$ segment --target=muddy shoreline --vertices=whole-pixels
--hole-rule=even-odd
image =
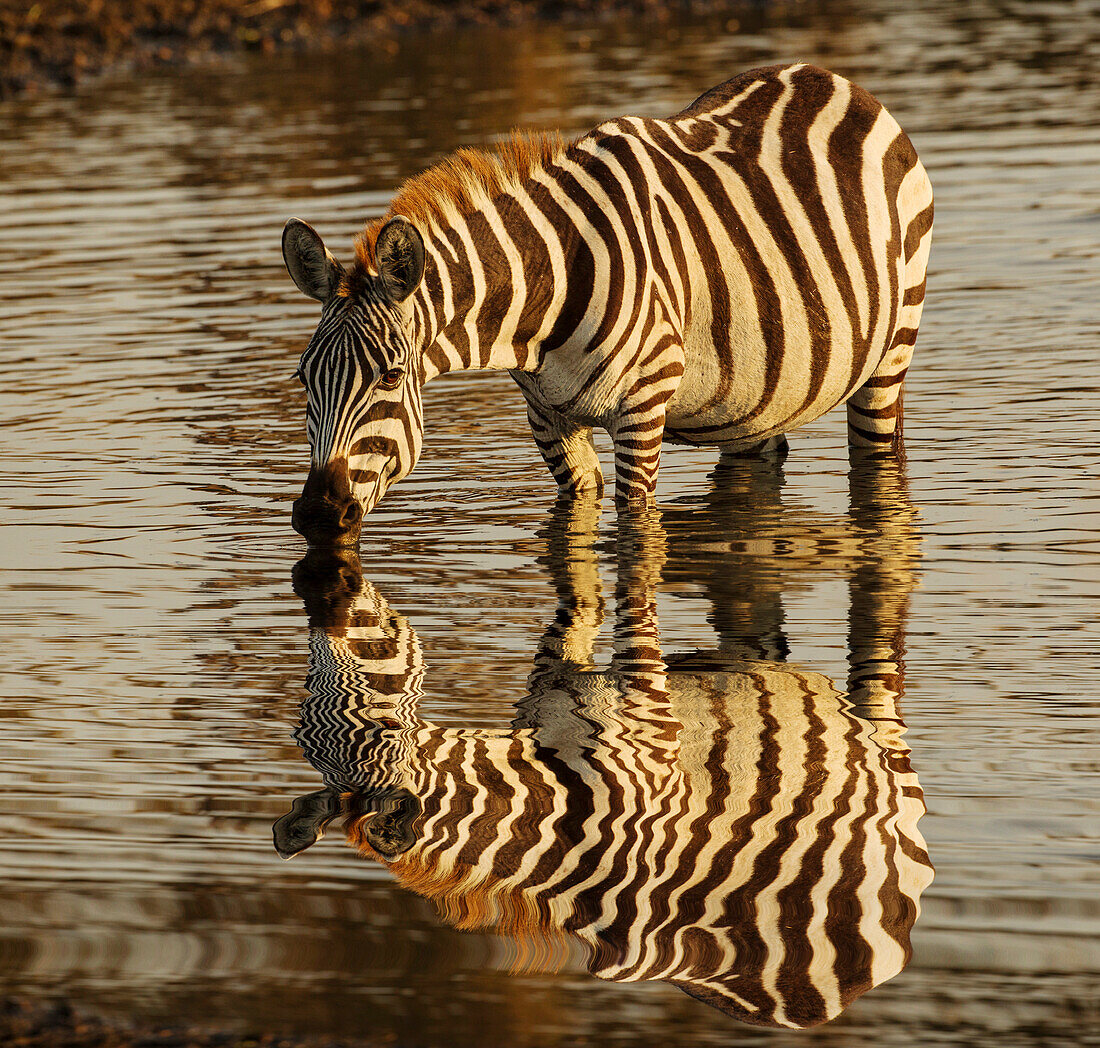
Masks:
[[[51,89],[70,89],[87,78],[120,68],[141,69],[214,61],[240,51],[273,52],[278,49],[321,50],[349,42],[370,43],[390,51],[399,47],[402,35],[414,29],[444,29],[461,24],[491,23],[505,25],[536,19],[566,20],[629,12],[661,22],[682,11],[749,10],[771,5],[762,0],[572,0],[37,0],[0,0],[0,99]]]

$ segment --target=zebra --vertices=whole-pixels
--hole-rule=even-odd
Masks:
[[[887,497],[872,528],[857,520],[840,531],[859,548],[838,555],[852,586],[849,682],[845,693],[819,672],[756,656],[745,630],[738,645],[666,658],[661,651],[654,593],[666,564],[676,562],[659,520],[647,514],[620,516],[613,658],[609,669],[595,669],[593,644],[603,614],[593,541],[598,506],[586,499],[560,512],[547,557],[561,607],[539,646],[525,696],[507,728],[457,728],[434,725],[419,714],[425,668],[415,631],[356,570],[351,551],[330,570],[295,577],[311,613],[309,691],[295,738],[326,786],[299,799],[274,826],[275,848],[286,859],[315,844],[331,821],[343,815],[348,842],[364,856],[386,864],[402,885],[433,900],[446,920],[460,929],[491,928],[510,941],[516,970],[554,970],[582,948],[591,975],[613,981],[665,980],[730,1016],[756,1025],[801,1028],[832,1019],[864,992],[901,971],[911,958],[910,932],[933,871],[918,825],[925,803],[904,742],[902,639],[907,594],[913,585],[916,542],[910,513]]]
[[[383,216],[356,237],[354,262],[345,270],[309,224],[292,218],[283,229],[283,259],[298,289],[322,303],[322,316],[295,373],[306,389],[310,471],[293,515],[294,527],[314,545],[356,544],[365,514],[418,462],[423,440],[422,388],[437,375],[462,370],[508,370],[522,391],[535,441],[564,499],[603,494],[603,478],[592,438],[593,427],[607,430],[614,447],[616,505],[630,508],[653,500],[662,444],[717,447],[721,456],[787,453],[785,433],[846,402],[849,444],[854,454],[902,454],[903,388],[922,312],[933,219],[932,187],[910,139],[869,92],[826,70],[798,64],[751,70],[713,88],[669,120],[618,117],[568,144],[556,133],[519,133],[491,148],[461,150],[403,184]]]

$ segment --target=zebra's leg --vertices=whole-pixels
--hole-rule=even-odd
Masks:
[[[896,337],[894,346],[876,371],[847,401],[848,437],[850,452],[855,456],[870,454],[891,454],[899,459],[904,458],[903,431],[903,384],[913,349],[912,343],[906,346],[898,345]],[[901,331],[898,336],[906,336],[909,332]]]
[[[903,430],[903,385],[913,354],[925,296],[925,272],[931,236],[930,210],[919,215],[910,228],[924,234],[907,261],[904,276],[905,290],[894,336],[884,357],[872,375],[847,401],[848,437],[850,451],[854,457],[887,453],[900,460],[904,459]],[[924,213],[928,215],[926,228],[924,224]],[[912,236],[907,234],[906,243],[910,242]]]
[[[602,495],[604,483],[599,461],[592,440],[592,428],[578,425],[559,413],[528,399],[528,419],[536,443],[559,488],[559,497],[570,499],[582,494]]]
[[[665,404],[671,395],[671,391],[656,394],[648,399],[636,399],[620,406],[619,415],[607,426],[614,445],[616,476],[616,503],[623,506],[644,507],[652,500],[656,489],[665,424]]]
[[[632,384],[625,388],[617,406],[605,424],[614,446],[616,477],[615,499],[618,507],[641,508],[647,506],[655,494],[666,420],[666,406],[675,393],[684,374],[685,357],[678,326],[670,316],[662,300],[655,298],[651,304],[652,313],[648,336],[639,356],[644,358],[638,369],[630,371]]]

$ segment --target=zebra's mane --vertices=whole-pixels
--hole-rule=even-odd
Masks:
[[[511,890],[496,882],[488,872],[449,866],[437,852],[416,852],[414,856],[384,857],[372,847],[363,829],[370,817],[351,814],[344,823],[347,840],[363,857],[388,866],[404,888],[433,901],[444,919],[452,926],[461,931],[492,930],[510,945],[509,969],[514,973],[557,971],[570,957],[579,956],[566,929],[563,915],[554,916],[547,901],[538,897],[537,893]]]
[[[355,239],[356,269],[376,272],[375,243],[382,226],[392,217],[401,215],[420,225],[446,225],[455,213],[462,218],[476,211],[486,202],[529,179],[532,175],[564,152],[568,144],[559,132],[524,131],[512,130],[509,138],[486,148],[462,148],[405,182],[394,197],[386,214],[366,227]]]

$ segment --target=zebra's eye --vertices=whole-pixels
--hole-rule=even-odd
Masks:
[[[395,389],[399,384],[403,376],[403,371],[398,368],[394,368],[385,372],[380,378],[378,383],[381,388],[389,390]]]
[[[297,379],[304,387],[306,384],[306,380],[300,368],[294,372],[294,378]]]

